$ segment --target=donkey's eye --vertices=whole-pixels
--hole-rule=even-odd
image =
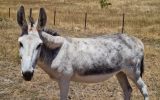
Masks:
[[[23,45],[20,41],[19,46],[19,47],[23,47]]]
[[[36,49],[39,49],[40,48],[42,44],[39,44]]]

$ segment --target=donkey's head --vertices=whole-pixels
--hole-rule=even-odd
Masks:
[[[17,14],[17,21],[22,30],[20,36],[18,40],[19,44],[19,51],[21,59],[21,70],[23,77],[26,81],[30,81],[33,75],[35,67],[41,51],[42,41],[39,35],[39,34],[45,25],[46,23],[47,17],[44,9],[42,7],[40,10],[39,17],[37,21],[37,22],[34,23],[34,21],[30,19],[29,23],[27,25],[27,21],[26,21],[24,8],[25,7],[21,6],[18,11]]]

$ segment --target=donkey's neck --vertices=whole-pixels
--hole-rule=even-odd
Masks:
[[[43,45],[41,49],[40,57],[39,58],[38,65],[41,67],[42,62],[45,66],[50,66],[53,60],[55,59],[59,52],[61,48],[61,46],[54,49],[50,49],[50,48],[44,45]]]
[[[64,41],[65,43],[65,38],[59,36],[55,36],[51,38],[50,39],[50,34],[48,38],[47,36],[47,39],[44,38],[43,40],[44,44],[41,49],[40,58],[39,56],[39,61],[43,63],[48,66],[50,66],[52,62],[57,56],[59,53],[61,49],[64,45],[65,44]],[[48,35],[47,33],[46,35]]]
[[[58,68],[53,68],[53,64],[56,65],[60,63],[62,60],[63,62],[63,56],[66,54],[62,52],[65,52],[64,47],[65,49],[65,45],[64,44],[59,47],[52,49],[51,49],[47,46],[46,45],[42,46],[40,56],[38,60],[38,66],[42,68],[52,79],[58,79],[57,76],[58,78],[58,74],[56,70],[54,70]]]

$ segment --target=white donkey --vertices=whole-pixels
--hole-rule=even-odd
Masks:
[[[21,6],[17,13],[17,19],[18,23],[22,30],[22,32],[18,40],[20,45],[19,50],[21,58],[21,68],[23,77],[26,81],[30,81],[33,75],[35,67],[37,63],[51,78],[56,80],[59,84],[60,92],[60,100],[67,100],[67,97],[69,89],[69,85],[70,81],[86,82],[91,83],[98,82],[106,80],[115,74],[123,90],[124,94],[124,100],[130,100],[132,89],[128,81],[127,76],[134,82],[141,92],[145,100],[148,100],[147,86],[145,84],[142,79],[142,75],[144,68],[143,64],[144,54],[144,46],[142,42],[138,39],[124,34],[117,34],[88,38],[78,38],[64,37],[53,34],[49,34],[43,30],[46,23],[47,17],[44,9],[41,7],[38,20],[35,24],[31,20],[28,25],[25,16],[24,8],[25,7]]]

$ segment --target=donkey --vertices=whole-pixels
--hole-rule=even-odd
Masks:
[[[141,92],[145,100],[149,100],[147,89],[147,87],[142,79],[142,74],[144,70],[144,46],[142,42],[138,39],[132,36],[129,36],[125,34],[118,33],[118,34],[99,36],[100,37],[84,38],[76,38],[59,36],[58,34],[50,34],[45,31],[44,28],[46,24],[47,18],[44,8],[40,8],[39,16],[38,20],[34,23],[30,21],[28,24],[25,18],[25,13],[24,8],[22,5],[17,12],[17,21],[22,31],[20,35],[18,40],[19,44],[19,51],[21,59],[21,70],[24,80],[29,81],[31,80],[33,75],[36,64],[42,68],[51,78],[57,80],[60,90],[60,100],[67,100],[67,97],[69,89],[69,85],[70,81],[83,82],[92,83],[104,81],[113,76],[116,75],[117,78],[124,93],[124,100],[130,100],[132,89],[128,81],[127,77],[131,79],[134,82]]]

